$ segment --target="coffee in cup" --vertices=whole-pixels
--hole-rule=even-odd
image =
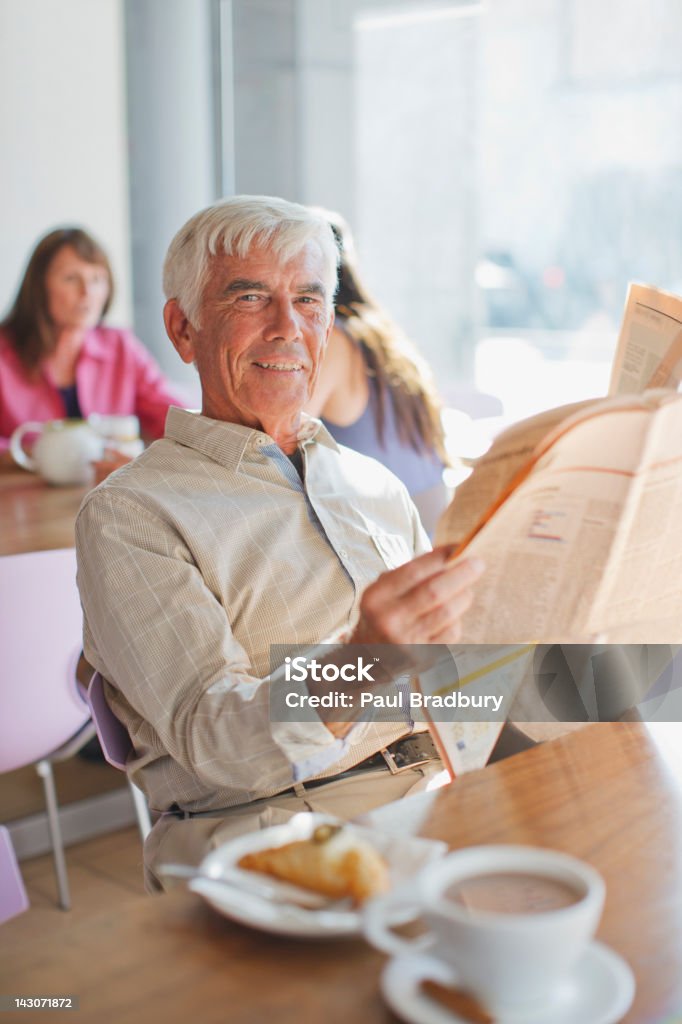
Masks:
[[[528,1012],[549,1007],[595,932],[604,906],[605,884],[593,867],[561,852],[524,846],[483,846],[456,851],[417,877],[409,888],[404,886],[368,904],[364,916],[365,933],[371,944],[391,955],[420,953],[452,968],[457,986],[469,992],[494,1014],[517,1011]],[[391,930],[392,921],[422,920],[426,932],[416,940],[400,937]]]
[[[451,900],[469,910],[504,914],[541,913],[566,907],[578,902],[582,896],[575,887],[557,879],[521,872],[496,872],[473,876],[455,884],[445,894],[446,899]]]

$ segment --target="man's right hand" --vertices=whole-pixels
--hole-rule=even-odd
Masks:
[[[384,685],[399,675],[428,666],[414,659],[414,650],[404,651],[404,645],[443,644],[459,643],[461,636],[461,618],[472,602],[472,587],[485,569],[481,559],[472,558],[452,562],[452,547],[440,547],[382,575],[365,590],[360,602],[360,618],[347,644],[396,644],[394,660],[383,647],[380,658],[385,677],[378,685]],[[357,704],[339,721],[332,720],[339,714],[338,709],[317,712],[333,735],[341,737],[346,735],[361,712],[361,706]],[[311,692],[323,694],[331,688],[328,683],[309,684]],[[343,650],[330,653],[330,659],[343,658]],[[358,683],[349,684],[349,692],[357,693]]]
[[[441,644],[451,644],[461,641],[461,618],[472,602],[472,587],[485,569],[483,562],[475,557],[451,562],[452,547],[444,546],[418,557],[394,570],[384,573],[364,591],[360,604],[360,619],[348,643]]]

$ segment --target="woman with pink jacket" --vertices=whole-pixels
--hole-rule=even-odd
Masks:
[[[70,227],[52,231],[39,241],[30,258],[12,308],[0,326],[0,461],[8,460],[7,446],[14,428],[29,420],[45,421],[67,417],[85,418],[91,413],[137,415],[144,437],[154,440],[163,434],[166,413],[170,404],[185,405],[183,398],[171,388],[152,357],[130,331],[101,324],[113,296],[113,279],[109,261],[102,247],[84,230]]]

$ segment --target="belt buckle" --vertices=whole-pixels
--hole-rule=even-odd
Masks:
[[[430,762],[434,757],[424,755],[420,753],[410,756],[408,744],[405,743],[407,750],[398,752],[401,763],[399,764],[394,755],[388,748],[383,748],[380,752],[386,763],[392,775],[398,775],[408,770]]]

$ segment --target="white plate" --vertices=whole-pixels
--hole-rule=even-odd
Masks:
[[[601,943],[592,942],[576,965],[560,992],[550,1005],[531,1013],[511,1013],[496,1017],[496,1024],[548,1024],[594,1024],[618,1024],[631,1005],[634,996],[635,982],[631,969],[619,955]],[[399,1017],[410,1024],[466,1024],[465,1019],[443,1007],[426,995],[420,987],[422,981],[428,978],[447,984],[456,984],[455,973],[448,966],[424,955],[393,958],[386,966],[381,977],[381,987],[386,1002]]]
[[[392,886],[411,878],[430,862],[443,856],[448,851],[445,843],[413,837],[397,838],[376,830],[342,822],[332,816],[316,813],[303,813],[293,816],[289,822],[238,837],[214,850],[203,860],[198,870],[204,877],[192,879],[188,888],[202,896],[220,913],[245,925],[277,934],[303,938],[352,936],[362,934],[361,914],[345,902],[331,902],[322,910],[303,909],[291,903],[271,900],[238,888],[240,875],[245,882],[262,876],[273,889],[279,887],[277,880],[237,868],[237,862],[246,853],[306,838],[321,824],[339,824],[373,846],[387,860]],[[295,887],[282,884],[281,894],[295,891]],[[220,879],[230,880],[229,887],[220,883]]]

